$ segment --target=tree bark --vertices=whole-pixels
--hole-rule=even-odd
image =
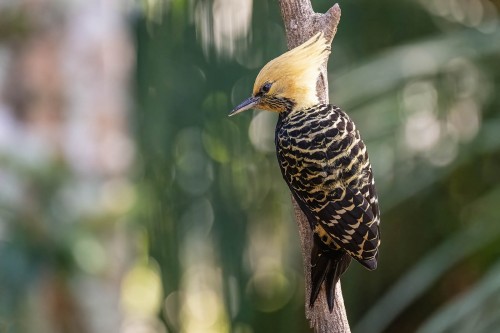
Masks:
[[[329,312],[324,289],[324,285],[313,307],[309,308],[309,300],[311,291],[310,260],[313,238],[309,223],[292,196],[293,205],[298,226],[303,258],[305,279],[305,308],[306,316],[316,333],[350,333],[350,329],[346,314],[340,283],[337,283],[335,291],[335,305],[332,313]],[[331,43],[336,33],[341,13],[340,8],[337,3],[324,14],[314,13],[310,0],[279,0],[282,15],[286,32],[288,49],[291,49],[303,43],[319,31],[323,31],[326,38]],[[321,102],[328,103],[327,61],[322,67],[317,83],[317,93]]]

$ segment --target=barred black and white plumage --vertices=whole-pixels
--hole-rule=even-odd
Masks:
[[[335,285],[349,265],[352,257],[370,270],[377,268],[380,214],[372,170],[366,148],[355,125],[346,113],[336,106],[320,103],[316,91],[316,83],[320,67],[329,56],[330,47],[320,32],[301,45],[266,64],[257,77],[252,96],[236,107],[230,115],[254,108],[280,113],[275,135],[277,156],[282,175],[296,201],[307,218],[314,236],[311,258],[311,283],[310,307],[315,301],[324,283],[329,310],[333,309]]]
[[[280,113],[275,136],[277,155],[283,177],[297,202],[306,216],[316,238],[315,243],[318,247],[311,259],[312,269],[312,290],[310,303],[313,304],[319,292],[322,282],[326,279],[328,299],[330,310],[333,306],[333,294],[336,282],[346,269],[352,257],[371,270],[376,268],[378,255],[380,214],[373,176],[366,148],[353,122],[340,108],[330,105],[320,104],[308,109]],[[331,260],[335,261],[332,266]]]

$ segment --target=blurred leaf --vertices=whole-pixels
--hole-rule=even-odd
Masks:
[[[473,220],[466,223],[471,226],[451,236],[450,236],[435,248],[409,270],[384,294],[358,323],[355,328],[354,332],[383,332],[389,324],[413,302],[425,292],[449,269],[468,256],[494,241],[498,242],[500,234],[500,226],[497,222],[500,218],[500,211],[482,211],[482,215],[476,215]],[[488,208],[492,202],[500,202],[500,188],[496,188],[491,192],[474,202],[472,206],[481,205],[485,202]]]
[[[497,330],[500,317],[500,261],[490,269],[481,280],[477,283],[467,292],[459,296],[434,314],[422,324],[416,333],[434,333],[447,332],[466,333],[470,332],[481,333],[488,333]]]

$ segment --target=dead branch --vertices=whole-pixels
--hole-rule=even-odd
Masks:
[[[305,281],[306,316],[309,320],[316,333],[351,333],[345,310],[340,283],[337,284],[335,292],[335,305],[332,313],[329,312],[324,291],[321,292],[313,308],[308,307],[311,290],[310,265],[310,258],[313,238],[311,230],[307,219],[293,198],[292,199],[301,242],[304,267]],[[307,40],[319,31],[323,31],[327,40],[331,43],[336,33],[341,13],[340,8],[337,3],[324,14],[314,13],[310,0],[279,0],[282,15],[286,32],[288,48],[294,48]],[[320,101],[324,103],[328,103],[327,63],[324,63],[317,84],[317,90]]]

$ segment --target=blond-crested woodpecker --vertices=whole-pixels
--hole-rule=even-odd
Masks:
[[[377,268],[378,248],[380,243],[379,232],[380,213],[371,166],[366,148],[355,125],[348,115],[337,106],[320,103],[316,90],[316,84],[322,64],[329,58],[330,47],[322,33],[318,33],[303,44],[285,53],[266,64],[257,76],[251,96],[231,111],[230,116],[252,108],[276,112],[279,116],[275,134],[277,157],[283,177],[296,201],[307,218],[314,236],[311,258],[311,288],[310,305],[312,308],[324,281],[329,311],[333,310],[335,285],[350,263],[352,257],[370,270]]]

